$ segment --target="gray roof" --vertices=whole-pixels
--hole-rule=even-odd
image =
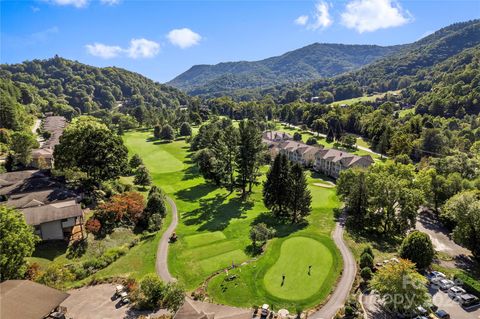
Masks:
[[[80,205],[74,200],[68,200],[64,201],[59,201],[51,204],[39,206],[34,206],[20,209],[24,215],[27,224],[32,225],[39,225],[43,223],[59,220],[75,217],[83,216],[83,212]]]
[[[56,183],[50,179],[50,177],[45,173],[41,171],[37,170],[27,170],[25,171],[8,172],[6,173],[0,174],[0,195],[8,195],[15,192],[25,192],[35,190],[44,189],[56,185]]]
[[[227,306],[204,302],[199,301],[195,301],[187,297],[182,307],[178,310],[173,319],[251,319],[253,314],[251,310],[234,307]]]
[[[278,131],[265,131],[262,137],[267,140],[291,140],[292,138],[292,136],[287,133]]]
[[[63,292],[28,280],[8,280],[0,284],[0,317],[7,319],[11,318],[20,319],[41,319],[47,316],[65,300],[69,297],[69,294]]]
[[[76,195],[75,193],[66,189],[54,188],[55,189],[50,189],[25,193],[17,193],[10,195],[6,203],[6,205],[17,208],[25,208],[35,206],[45,205],[57,201],[62,201],[68,199],[75,199]],[[38,203],[36,205],[32,205],[32,202]]]
[[[361,162],[365,162],[366,164],[370,164],[374,162],[370,155],[360,156],[356,155],[343,151],[335,149],[325,149],[318,152],[316,155],[317,158],[322,158],[334,162],[340,162],[343,166],[348,167]]]

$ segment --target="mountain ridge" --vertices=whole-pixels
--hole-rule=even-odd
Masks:
[[[399,50],[402,46],[359,45],[328,43],[314,43],[298,49],[289,51],[281,55],[254,61],[241,61],[221,62],[217,64],[207,64],[195,65],[185,72],[166,83],[195,95],[197,90],[201,87],[221,81],[225,81],[228,88],[229,81],[236,89],[263,87],[281,83],[292,83],[324,77],[329,77],[353,70]]]

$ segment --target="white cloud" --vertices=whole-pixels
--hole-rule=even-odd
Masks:
[[[342,22],[348,28],[356,29],[359,33],[370,32],[381,29],[400,26],[412,21],[412,15],[407,11],[403,10],[398,2],[394,0],[353,0],[347,3],[345,11],[341,14]]]
[[[180,29],[175,29],[171,30],[168,34],[167,37],[172,44],[181,48],[184,49],[198,44],[202,38],[200,35],[187,28],[184,28]]]
[[[40,11],[40,8],[35,6],[30,6],[30,7],[33,13],[34,12],[35,13]]]
[[[82,8],[87,7],[92,0],[42,0],[56,5],[65,6],[73,6],[77,8]],[[100,0],[100,3],[104,5],[109,5],[111,6],[119,4],[121,0]]]
[[[309,29],[316,30],[320,28],[324,29],[325,28],[329,27],[333,22],[333,21],[329,13],[330,6],[328,3],[323,1],[319,1],[315,6],[315,12],[313,18],[313,23],[308,26]]]
[[[302,15],[298,17],[294,21],[295,24],[303,26],[310,30],[324,29],[330,26],[334,22],[330,15],[329,11],[332,5],[322,0],[319,0],[315,5],[314,12],[310,16],[306,15]],[[307,22],[312,21],[309,23]]]
[[[77,8],[81,8],[87,6],[89,1],[90,0],[51,0],[52,3],[63,6],[71,5]]]
[[[100,57],[106,59],[108,59],[116,57],[120,55],[123,51],[121,47],[117,46],[112,46],[106,45],[99,43],[96,43],[92,44],[87,44],[86,47],[88,53],[94,56]]]
[[[160,44],[153,41],[142,38],[138,39],[131,39],[130,44],[128,48],[123,48],[117,45],[107,45],[100,43],[88,44],[85,46],[89,54],[106,59],[114,58],[123,55],[136,59],[139,58],[149,58],[153,57],[159,53],[160,49]]]
[[[298,25],[305,26],[307,23],[309,18],[308,15],[303,15],[299,16],[296,20],[295,18],[294,23]]]
[[[130,46],[127,50],[129,57],[134,58],[150,58],[158,54],[160,49],[160,45],[155,42],[143,38],[139,39],[131,39]]]
[[[101,3],[107,5],[116,5],[120,3],[120,0],[100,0]]]

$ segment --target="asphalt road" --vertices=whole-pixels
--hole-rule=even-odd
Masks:
[[[166,282],[171,282],[176,280],[170,273],[168,269],[168,258],[169,238],[176,228],[178,223],[178,213],[176,205],[174,201],[170,197],[166,197],[167,201],[171,207],[172,211],[172,219],[171,223],[167,229],[164,233],[160,241],[157,249],[156,264],[156,271],[158,275],[162,280]]]
[[[342,218],[336,223],[336,227],[333,233],[332,237],[334,241],[341,253],[343,261],[343,269],[340,281],[338,283],[334,291],[331,295],[328,301],[321,309],[309,316],[309,318],[316,319],[329,319],[333,318],[339,309],[343,307],[348,297],[356,275],[357,268],[355,259],[353,255],[343,239],[344,225],[344,219]]]

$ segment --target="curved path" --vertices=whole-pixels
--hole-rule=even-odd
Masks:
[[[332,237],[336,245],[339,249],[341,253],[343,261],[343,269],[340,281],[338,283],[334,291],[331,295],[327,303],[319,310],[309,316],[309,318],[316,319],[329,319],[333,318],[339,309],[343,307],[348,297],[356,275],[357,269],[355,258],[346,244],[343,238],[344,226],[345,219],[342,216],[337,223],[334,231]]]
[[[176,205],[174,201],[169,196],[166,199],[171,207],[172,213],[172,220],[166,231],[164,233],[161,238],[157,249],[156,262],[156,272],[161,279],[166,282],[171,282],[176,280],[170,273],[168,269],[168,257],[169,239],[171,235],[177,226],[178,222],[178,213]]]
[[[344,225],[344,219],[342,216],[337,223],[332,235],[334,241],[341,253],[343,261],[343,269],[341,278],[326,304],[319,310],[308,316],[313,319],[329,319],[333,318],[339,309],[343,307],[348,297],[356,275],[357,268],[355,259],[353,255],[343,239]],[[177,226],[178,222],[178,212],[175,202],[168,196],[167,200],[172,209],[172,220],[169,226],[162,236],[158,246],[156,260],[156,273],[166,282],[170,282],[175,281],[168,269],[168,258],[169,238]]]

